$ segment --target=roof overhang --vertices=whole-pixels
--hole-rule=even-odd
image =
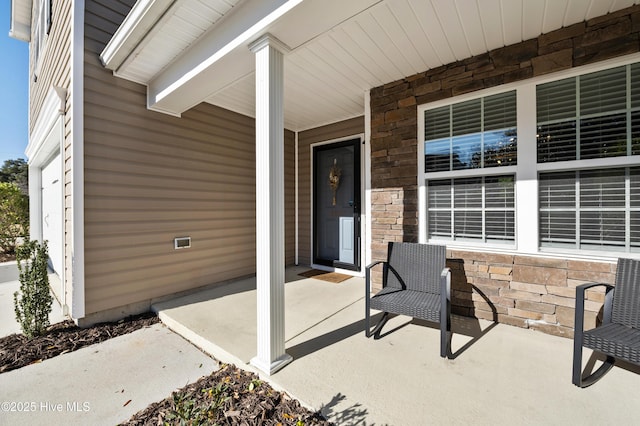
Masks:
[[[127,57],[150,31],[170,7],[178,2],[175,0],[139,0],[134,6],[103,51],[100,57],[102,62],[105,67],[114,71],[118,69]]]
[[[102,63],[116,75],[148,86],[148,108],[176,116],[238,82],[249,78],[254,70],[254,56],[247,46],[268,32],[293,49],[300,47],[361,12],[382,1],[380,0],[324,0],[320,2],[305,0],[247,0],[237,1],[232,9],[185,48],[178,57],[159,66],[161,70],[151,76],[141,76],[132,71],[145,49],[153,50],[152,41],[168,33],[167,27],[171,27],[171,18],[191,6],[182,0],[139,0],[101,54]]]
[[[286,128],[298,131],[363,115],[367,90],[405,77],[537,37],[542,34],[618,10],[640,1],[590,0],[479,0],[461,8],[461,1],[438,0],[212,0],[205,2],[182,0],[139,0],[100,56],[102,61],[117,76],[147,86],[147,105],[149,109],[177,116],[201,102],[207,102],[249,116],[255,115],[255,57],[248,47],[267,32],[291,49],[285,56],[284,106]]]
[[[32,0],[11,0],[10,28],[9,32],[9,36],[15,39],[23,41],[30,42],[31,28]]]

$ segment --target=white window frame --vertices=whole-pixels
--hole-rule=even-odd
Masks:
[[[418,192],[419,212],[419,241],[424,243],[428,242],[460,247],[504,250],[508,249],[512,250],[517,247],[518,232],[517,234],[518,216],[517,207],[518,197],[517,178],[516,173],[519,166],[486,167],[474,169],[467,169],[430,172],[425,172],[425,143],[424,139],[425,127],[424,115],[427,110],[482,98],[511,91],[516,91],[516,101],[518,103],[519,95],[515,85],[509,84],[492,89],[484,90],[423,105],[418,107]],[[513,243],[488,242],[465,240],[459,240],[428,238],[427,180],[456,179],[470,177],[497,176],[499,175],[514,175],[514,180],[516,203],[516,209],[514,213],[516,230]],[[520,116],[518,112],[518,158],[520,154],[519,146],[520,142]],[[516,164],[520,164],[519,158]]]
[[[423,243],[435,243],[444,244],[453,249],[537,255],[553,256],[580,259],[612,260],[623,254],[628,257],[640,258],[640,254],[631,252],[611,252],[610,254],[599,251],[556,249],[549,247],[540,248],[538,228],[539,224],[538,173],[550,171],[570,171],[587,168],[640,166],[640,155],[537,164],[537,140],[536,85],[629,64],[640,61],[640,53],[633,54],[525,80],[420,105],[417,109],[417,154],[419,241]],[[426,110],[510,91],[516,90],[517,114],[517,165],[513,166],[425,173],[424,168],[425,149],[424,144],[424,114]],[[463,177],[497,175],[515,174],[515,245],[481,243],[464,241],[428,239],[427,218],[427,179],[459,178]]]
[[[51,0],[36,0],[34,4],[34,14],[32,46],[34,46],[34,62],[35,66],[34,73],[36,80],[40,72],[44,50],[47,44],[49,32],[50,32],[52,21],[52,4]]]

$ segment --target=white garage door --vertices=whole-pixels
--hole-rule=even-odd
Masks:
[[[58,153],[53,159],[42,168],[42,232],[43,240],[48,240],[48,246],[50,262],[50,267],[60,275],[62,270],[63,258],[62,235],[62,213],[61,170],[61,157]]]

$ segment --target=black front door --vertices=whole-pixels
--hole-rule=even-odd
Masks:
[[[316,264],[355,270],[360,270],[360,196],[361,192],[360,183],[360,138],[347,141],[315,147],[313,151],[313,186],[314,190],[313,205],[313,230],[314,236],[313,259]]]

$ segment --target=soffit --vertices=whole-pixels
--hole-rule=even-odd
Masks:
[[[136,41],[136,45],[115,71],[118,76],[133,81],[146,84],[167,65],[173,61],[234,8],[241,0],[180,0],[174,1],[164,0],[167,5],[155,24],[143,24],[151,28]],[[134,8],[144,3],[155,3],[152,1],[138,3]]]
[[[24,41],[29,41],[30,39],[31,16],[32,10],[32,0],[11,0],[11,18],[9,36]]]
[[[637,4],[640,0],[385,0],[363,3],[363,9],[309,39],[301,38],[306,20],[313,20],[312,10],[320,21],[318,12],[326,0],[306,0],[267,29],[293,49],[285,58],[285,126],[292,130],[301,130],[364,114],[364,90],[446,64],[539,36],[545,33]],[[146,84],[153,81],[173,61],[178,61],[187,49],[215,26],[217,21],[238,2],[217,0],[218,8],[212,7],[210,0],[182,2],[171,17],[167,15],[116,72],[119,76]],[[255,116],[255,78],[247,60],[250,53],[245,45],[232,52],[237,56],[238,73],[222,86],[199,84],[201,96],[197,101],[205,101],[250,116]],[[337,13],[327,7],[324,13]],[[234,64],[221,62],[220,67]]]

